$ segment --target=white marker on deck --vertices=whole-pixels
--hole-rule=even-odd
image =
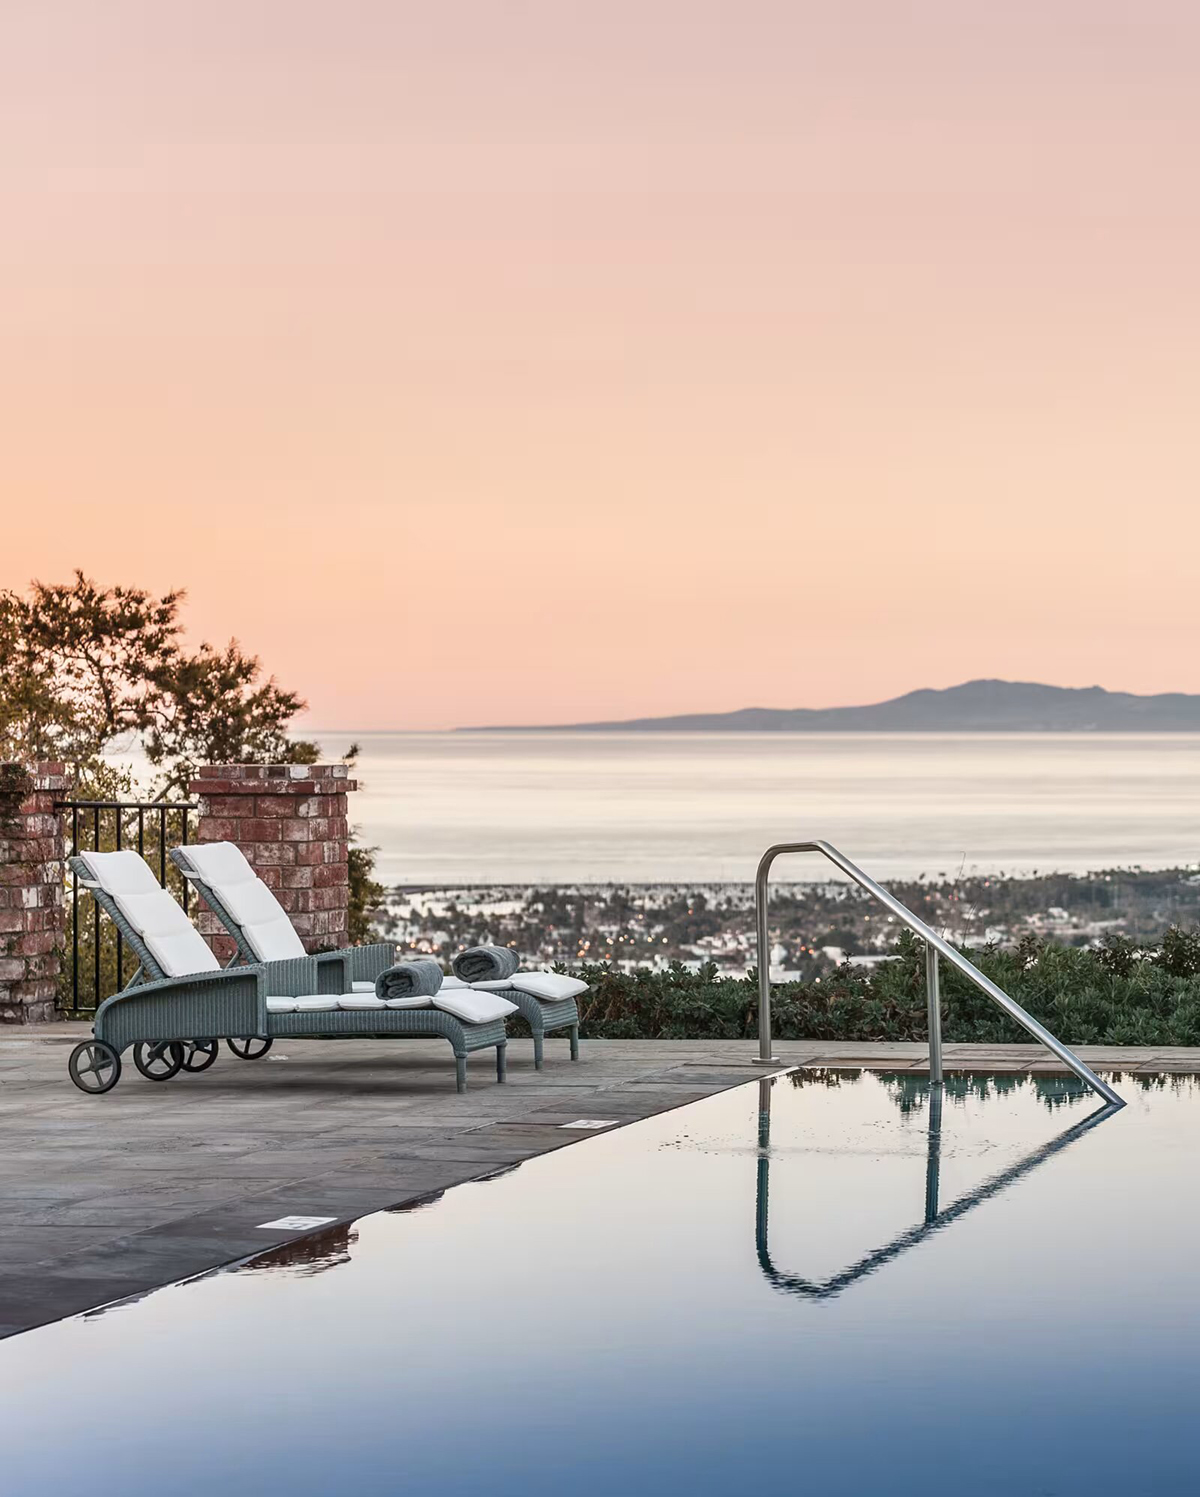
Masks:
[[[315,1228],[336,1221],[337,1217],[321,1216],[287,1216],[266,1223],[258,1224],[257,1229],[271,1229],[300,1231]]]

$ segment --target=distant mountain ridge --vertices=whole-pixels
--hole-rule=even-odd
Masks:
[[[1200,695],[1173,693],[1140,696],[1096,687],[1072,688],[997,680],[976,680],[946,689],[919,689],[879,704],[825,709],[747,708],[725,713],[702,713],[621,721],[562,724],[540,730],[586,732],[678,731],[1075,732],[1200,732]],[[536,731],[534,727],[507,726],[464,728],[457,731]]]

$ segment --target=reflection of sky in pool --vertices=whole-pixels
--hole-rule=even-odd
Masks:
[[[1188,1079],[1120,1087],[1131,1104],[1088,1130],[1076,1127],[1097,1109],[1073,1084],[951,1079],[932,1155],[928,1093],[922,1082],[848,1072],[776,1081],[771,1089],[769,1171],[761,1169],[757,1083],[575,1146],[487,1181],[459,1187],[421,1209],[373,1215],[308,1247],[0,1343],[5,1406],[4,1492],[14,1494],[381,1494],[401,1491],[492,1494],[747,1493],[762,1478],[821,1494],[923,1493],[943,1483],[979,1494],[1152,1493],[1192,1490],[1197,1466],[1190,1432],[1200,1369],[1194,1244],[1200,1224],[1196,1163],[1200,1086]],[[944,1224],[923,1230],[932,1189]]]

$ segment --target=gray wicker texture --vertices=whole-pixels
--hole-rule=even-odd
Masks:
[[[445,1038],[451,1043],[456,1059],[456,1090],[461,1093],[466,1089],[466,1060],[469,1053],[494,1046],[496,1050],[497,1082],[506,1081],[506,1055],[507,1033],[502,1019],[482,1024],[464,1024],[449,1014],[436,1010],[401,1010],[375,1009],[362,1011],[330,1011],[319,1013],[288,1013],[268,1015],[269,1034],[273,1037],[312,1038],[351,1038],[402,1039]]]
[[[534,1040],[535,1069],[542,1070],[544,1061],[544,1038],[547,1033],[564,1029],[568,1030],[571,1060],[579,1060],[579,1014],[576,999],[572,998],[553,1003],[544,1002],[513,987],[502,994],[515,1003],[522,1017],[528,1022]]]
[[[507,1033],[503,1019],[480,1024],[464,1024],[453,1016],[436,1009],[373,1009],[367,1010],[268,1014],[268,1033],[273,1037],[372,1037],[380,1039],[397,1038],[444,1038],[449,1041],[455,1054],[457,1090],[462,1093],[466,1084],[465,1064],[468,1053],[495,1046],[497,1050],[497,1080],[505,1081]]]
[[[262,967],[203,973],[144,983],[128,988],[106,1000],[96,1012],[94,1035],[119,1053],[139,1041],[211,1039],[265,1035],[267,1022],[265,982]]]
[[[322,967],[331,960],[340,959],[345,963],[348,981],[339,991],[348,991],[350,982],[361,981],[374,983],[380,974],[393,965],[396,959],[396,946],[389,942],[381,942],[346,948],[338,952],[318,954],[318,962]]]
[[[388,1038],[445,1038],[455,1052],[457,1090],[465,1090],[467,1054],[495,1046],[498,1081],[505,1081],[507,1036],[503,1019],[471,1026],[439,1010],[335,1010],[319,1013],[267,1013],[266,998],[313,995],[317,992],[320,958],[307,956],[266,963],[251,963],[179,977],[167,977],[138,933],[130,926],[111,897],[97,885],[83,861],[73,858],[70,864],[102,910],[110,917],[141,964],[128,986],[99,1006],[94,1023],[94,1038],[111,1046],[118,1054],[139,1041],[181,1041],[255,1037],[333,1038],[350,1036]],[[350,980],[373,981],[394,960],[394,947],[388,942],[335,954],[334,970],[355,973]],[[347,980],[337,990],[349,989]]]
[[[292,997],[315,994],[317,963],[312,956],[283,959],[266,963],[252,964],[264,973],[265,991],[267,997]],[[236,971],[240,968],[227,968],[226,971]]]

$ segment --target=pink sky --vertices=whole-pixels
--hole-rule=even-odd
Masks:
[[[1196,637],[1200,379],[1200,9],[1190,0],[985,0],[623,0],[321,1],[44,0],[0,14],[0,316],[0,459],[5,505],[0,586],[64,578],[76,564],[101,580],[187,588],[193,630],[217,643],[234,634],[311,702],[315,726],[414,728],[865,701],[984,674],[1133,690],[1200,690]]]

